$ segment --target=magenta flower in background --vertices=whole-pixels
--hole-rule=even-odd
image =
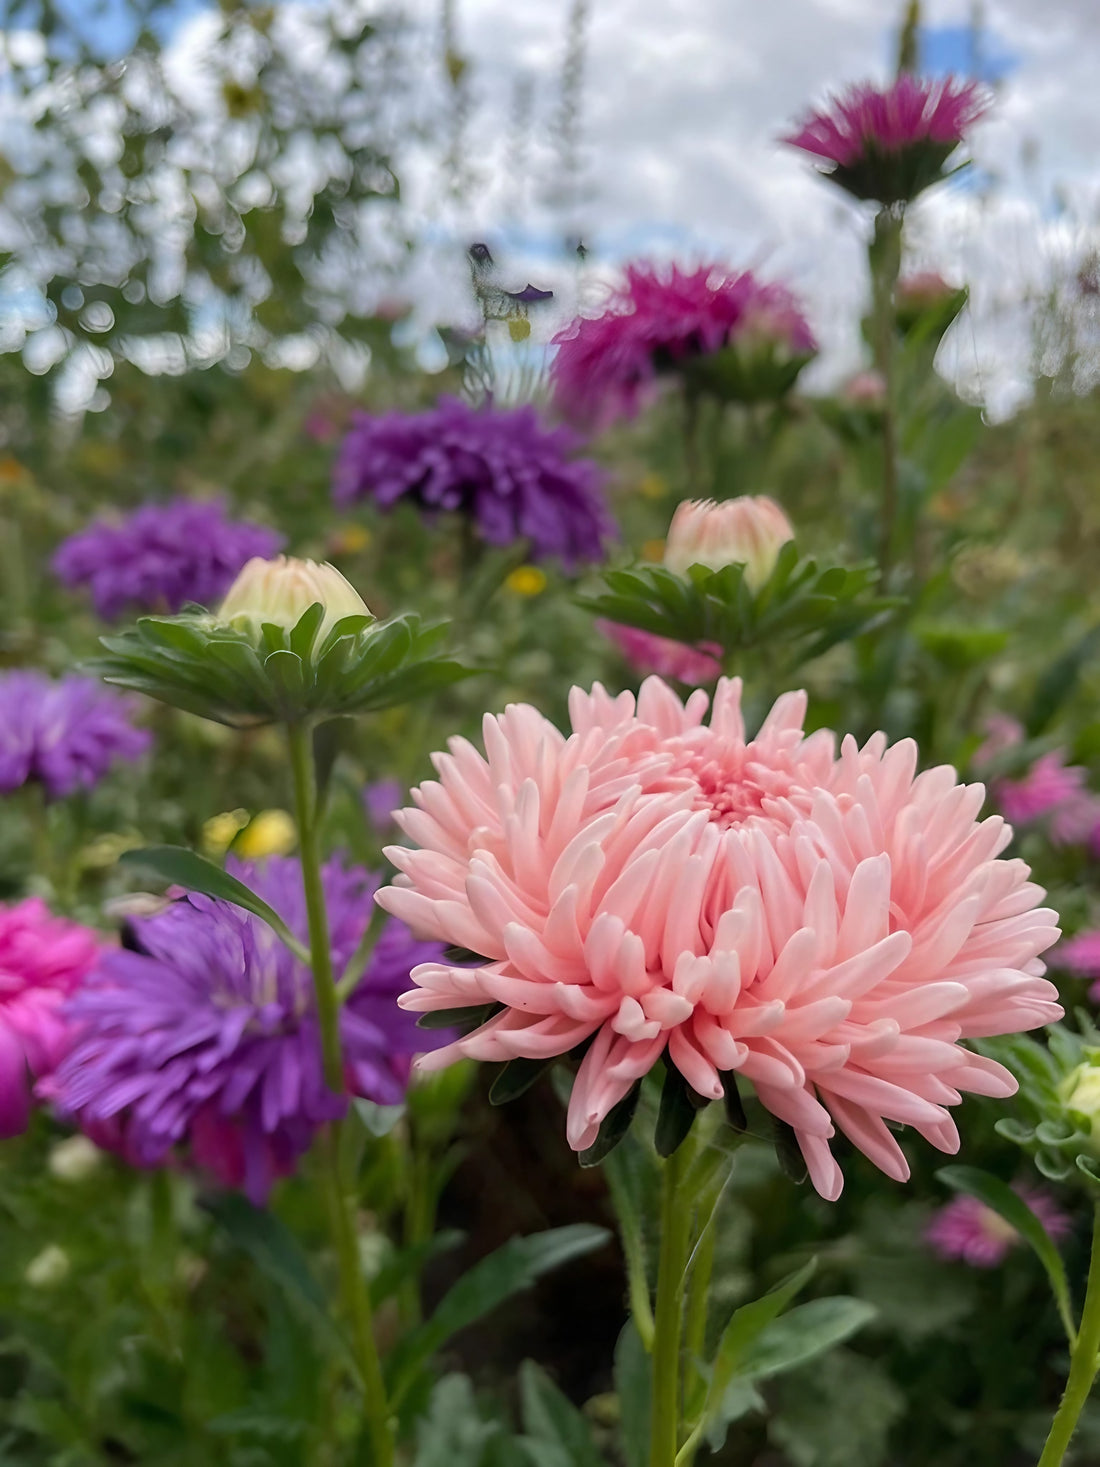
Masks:
[[[1012,837],[999,815],[979,821],[984,789],[960,784],[948,765],[917,772],[917,745],[875,734],[862,748],[825,730],[804,733],[805,693],[782,695],[753,738],[743,727],[740,679],[719,681],[707,725],[708,694],[696,690],[683,702],[655,676],[635,696],[572,688],[567,734],[522,703],[485,722],[485,756],[460,737],[434,759],[439,779],[421,784],[397,822],[419,849],[393,845],[386,852],[400,874],[378,901],[420,933],[482,955],[478,968],[424,963],[401,1003],[416,1012],[502,1005],[484,1024],[423,1061],[430,1070],[463,1055],[480,1060],[553,1059],[590,1040],[573,1084],[565,1129],[575,1151],[590,1148],[611,1111],[662,1058],[703,1100],[722,1099],[730,1075],[750,1081],[762,1105],[793,1128],[816,1189],[837,1198],[844,1180],[829,1143],[839,1129],[892,1179],[906,1180],[910,1167],[887,1121],[909,1125],[934,1147],[953,1154],[960,1140],[949,1110],[965,1091],[1004,1098],[1018,1087],[1008,1070],[957,1041],[1037,1028],[1063,1015],[1039,956],[1057,939],[1056,913],[1043,907],[1024,861],[998,859]]]
[[[31,1081],[46,1078],[62,1058],[68,1043],[69,1026],[60,1010],[90,969],[98,951],[97,934],[72,922],[53,916],[39,899],[28,899],[10,907],[0,905],[0,1137],[7,1138],[23,1133],[30,1117]]]
[[[159,1166],[178,1147],[186,1147],[193,1162],[227,1186],[239,1187],[258,1205],[265,1200],[276,1178],[291,1171],[321,1125],[344,1114],[347,1102],[326,1088],[311,976],[264,922],[226,903],[193,893],[154,916],[131,922],[132,950],[106,950],[67,1010],[77,1035],[48,1090],[56,1105],[99,1140],[110,1139],[129,1160],[140,1166]],[[397,1007],[396,995],[407,987],[412,965],[442,958],[439,944],[419,942],[395,919],[384,927],[363,979],[340,1011],[349,1092],[385,1105],[403,1097],[413,1055],[439,1042]],[[334,858],[323,868],[335,968],[339,974],[356,949],[369,921],[378,876]],[[299,862],[287,856],[254,865],[231,861],[227,866],[274,908],[304,941],[307,925]]]
[[[1083,767],[1066,765],[1064,751],[1056,750],[1042,756],[1019,779],[1001,779],[993,781],[992,794],[998,807],[1011,824],[1023,826],[1045,819],[1053,843],[1060,845],[1080,844],[1086,842],[1100,818],[1100,801],[1088,792],[1087,772]]]
[[[602,492],[604,473],[593,460],[577,456],[581,441],[566,427],[546,428],[533,407],[476,409],[454,398],[443,397],[434,409],[418,413],[356,414],[340,450],[334,472],[334,499],[343,506],[369,498],[384,512],[407,498],[427,513],[453,511],[470,517],[484,542],[505,548],[526,539],[532,558],[559,557],[566,566],[603,559],[605,543],[615,532]]]
[[[57,799],[94,786],[114,763],[136,759],[148,749],[152,735],[131,723],[135,700],[120,695],[93,679],[70,674],[55,682],[38,671],[17,670],[0,675],[0,793],[8,793],[30,782],[40,782],[49,798]]]
[[[614,642],[625,659],[642,675],[656,674],[693,687],[714,683],[721,674],[721,649],[716,643],[693,647],[645,630],[601,620],[597,624],[604,635]]]
[[[612,292],[606,310],[596,318],[578,318],[554,338],[558,349],[550,371],[555,403],[568,418],[588,426],[604,426],[618,418],[633,416],[653,398],[659,375],[682,370],[707,361],[721,374],[713,359],[730,347],[743,347],[747,356],[725,361],[739,379],[753,368],[752,357],[760,358],[758,375],[767,374],[767,357],[793,369],[780,374],[787,387],[817,348],[814,336],[794,296],[781,285],[761,282],[750,270],[739,274],[712,263],[690,270],[634,264],[627,267],[624,281]]]
[[[867,83],[850,86],[822,109],[808,114],[797,130],[782,140],[825,162],[827,176],[858,198],[890,204],[913,199],[926,188],[944,177],[944,165],[963,139],[968,128],[988,109],[989,97],[978,84],[949,77],[930,79],[904,74],[883,88]]]
[[[1052,956],[1052,961],[1058,966],[1081,978],[1094,980],[1088,993],[1093,1002],[1100,1002],[1100,930],[1083,930],[1059,945]]]
[[[955,1198],[938,1210],[928,1224],[924,1236],[929,1247],[943,1259],[961,1261],[978,1268],[997,1267],[1021,1241],[1019,1233],[995,1211],[973,1197],[963,1195]],[[1051,1195],[1037,1189],[1015,1186],[1015,1191],[1040,1221],[1051,1238],[1057,1242],[1068,1234],[1072,1226],[1072,1219],[1059,1208]]]
[[[253,557],[270,558],[282,547],[284,537],[267,527],[229,519],[222,503],[179,498],[163,503],[148,503],[122,519],[99,519],[65,541],[53,556],[53,570],[65,585],[87,587],[99,616],[109,620],[128,610],[174,615],[188,601],[209,607],[221,598],[245,563]]]

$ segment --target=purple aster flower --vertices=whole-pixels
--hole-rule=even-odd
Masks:
[[[888,204],[910,199],[943,177],[943,167],[970,127],[988,108],[988,96],[978,84],[951,78],[923,79],[905,73],[883,89],[867,83],[851,86],[821,110],[808,114],[797,131],[782,140],[822,160],[828,165],[827,176],[856,197]]]
[[[393,813],[407,803],[407,787],[397,778],[387,778],[370,783],[363,790],[363,803],[370,824],[376,834],[385,834],[394,826]]]
[[[936,1212],[925,1230],[925,1241],[943,1259],[962,1261],[979,1268],[995,1268],[1021,1240],[1017,1230],[996,1212],[973,1196],[957,1196]],[[1037,1189],[1015,1186],[1015,1191],[1040,1221],[1051,1238],[1057,1242],[1067,1235],[1072,1225],[1071,1218],[1061,1210],[1050,1195]]]
[[[108,620],[128,609],[165,614],[178,612],[186,602],[210,605],[220,599],[244,564],[253,557],[270,558],[282,547],[283,537],[267,527],[228,519],[222,503],[179,498],[163,504],[148,503],[122,520],[99,519],[61,544],[53,559],[53,570],[66,586],[88,586],[98,614]]]
[[[112,1144],[137,1166],[161,1165],[177,1147],[187,1148],[193,1163],[262,1205],[277,1177],[290,1173],[321,1125],[344,1115],[347,1101],[325,1085],[310,973],[262,921],[225,902],[192,893],[153,916],[130,923],[132,950],[106,950],[68,1008],[77,1038],[50,1085],[50,1096],[99,1142]],[[340,1011],[348,1090],[383,1105],[401,1101],[414,1057],[447,1037],[420,1031],[395,1002],[416,963],[442,960],[440,945],[415,940],[405,925],[393,918],[384,927],[363,979]],[[333,858],[323,870],[336,973],[350,960],[370,920],[378,875]],[[308,933],[298,859],[282,856],[257,865],[230,861],[227,867],[269,903],[304,941]]]
[[[607,308],[598,318],[578,318],[554,338],[558,348],[551,370],[555,401],[567,416],[578,422],[602,426],[620,417],[635,415],[654,395],[659,374],[696,367],[732,347],[741,366],[735,396],[751,395],[748,374],[760,381],[760,395],[778,396],[792,384],[797,372],[817,349],[813,334],[793,295],[782,286],[762,282],[751,272],[734,273],[713,263],[688,272],[675,265],[665,271],[650,265],[628,265],[625,280],[612,294]]]
[[[615,530],[601,493],[603,472],[592,460],[575,456],[581,442],[568,428],[545,428],[533,407],[474,409],[458,399],[443,397],[434,409],[419,413],[356,414],[337,459],[333,496],[341,506],[369,497],[384,511],[408,496],[424,511],[451,510],[471,516],[486,543],[505,547],[525,538],[535,559],[558,555],[566,566],[600,559]]]
[[[152,736],[131,723],[135,701],[117,694],[92,678],[69,674],[56,682],[37,671],[15,670],[0,676],[0,793],[10,792],[31,781],[41,783],[50,799],[64,798],[77,790],[92,788],[117,760],[134,760],[147,750]]]

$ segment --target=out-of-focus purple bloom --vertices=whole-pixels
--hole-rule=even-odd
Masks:
[[[192,1161],[227,1186],[239,1187],[258,1205],[265,1200],[276,1178],[290,1172],[320,1126],[343,1115],[348,1101],[325,1086],[311,976],[265,923],[232,905],[192,893],[154,916],[131,923],[135,951],[106,950],[68,1009],[77,1037],[49,1090],[57,1105],[98,1139],[110,1141],[138,1166],[157,1166],[178,1147],[187,1147]],[[421,1032],[395,1002],[416,963],[442,960],[440,944],[416,941],[403,923],[392,918],[384,927],[365,975],[340,1012],[348,1091],[381,1104],[399,1103],[407,1085],[412,1057],[448,1037]],[[354,953],[371,917],[378,876],[336,858],[323,869],[334,963],[338,974]],[[247,883],[305,940],[307,925],[299,862],[284,856],[257,866],[231,861],[227,868]]]
[[[434,409],[419,413],[356,414],[337,458],[333,496],[341,506],[369,497],[384,511],[407,497],[428,513],[448,509],[471,517],[485,542],[502,547],[527,539],[532,557],[559,556],[566,566],[600,559],[615,530],[602,496],[603,471],[590,459],[575,457],[581,441],[567,428],[545,428],[533,407],[475,409],[456,399],[443,397]]]
[[[67,1049],[69,1030],[61,1009],[94,962],[99,942],[97,933],[51,914],[42,901],[32,898],[9,907],[0,905],[0,1138],[12,1137],[26,1130],[30,1113],[31,1078],[42,1079],[50,1074]]]
[[[850,86],[821,110],[809,114],[797,130],[782,140],[830,164],[828,176],[855,196],[888,204],[910,199],[942,177],[943,165],[964,137],[966,130],[985,113],[990,102],[984,89],[977,84],[949,77],[929,79],[904,74],[884,88],[867,83]]]
[[[67,586],[88,586],[98,614],[108,620],[128,609],[166,614],[178,612],[188,601],[209,606],[220,599],[244,564],[253,557],[270,558],[282,547],[283,537],[267,527],[228,519],[222,503],[179,498],[163,503],[149,503],[121,520],[100,519],[65,541],[54,555],[53,570]]]
[[[598,317],[577,319],[555,337],[558,350],[551,369],[556,404],[574,421],[602,426],[620,417],[635,415],[652,397],[660,374],[680,370],[740,342],[755,351],[764,343],[790,362],[808,359],[816,350],[816,342],[796,299],[783,286],[761,282],[752,272],[735,273],[713,263],[691,270],[636,264],[628,266],[623,283],[612,293],[606,310]]]
[[[145,752],[151,741],[150,733],[131,724],[134,701],[119,695],[93,679],[72,674],[55,682],[38,671],[15,670],[0,676],[0,793],[11,792],[29,782],[39,782],[52,800],[94,786],[116,760],[133,760]]]
[[[937,1211],[925,1230],[925,1241],[943,1259],[962,1261],[977,1268],[993,1268],[1000,1264],[1021,1239],[1016,1229],[996,1212],[972,1196],[964,1195],[955,1198]],[[1073,1222],[1046,1192],[1017,1185],[1014,1190],[1036,1216],[1055,1242],[1068,1234]]]
[[[641,674],[671,678],[690,686],[700,686],[714,683],[721,674],[721,649],[716,643],[693,647],[645,630],[600,620],[598,627],[618,648],[626,660]]]
[[[381,779],[371,783],[363,789],[363,800],[368,819],[375,833],[379,835],[387,834],[394,825],[393,814],[407,802],[407,789],[399,779]]]

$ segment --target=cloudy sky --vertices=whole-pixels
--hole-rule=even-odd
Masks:
[[[460,151],[479,184],[463,203],[445,200],[438,159],[422,158],[410,176],[412,202],[429,247],[422,268],[436,279],[453,265],[455,240],[486,237],[510,260],[517,277],[540,270],[552,281],[563,235],[578,228],[594,250],[595,275],[631,257],[723,258],[786,279],[803,293],[826,348],[825,379],[856,365],[868,215],[814,175],[809,162],[776,141],[791,119],[844,81],[890,75],[902,0],[589,0],[580,106],[580,198],[563,204],[554,141],[571,0],[454,0],[454,41],[468,65],[464,80],[469,109]],[[912,263],[971,284],[973,304],[940,364],[1002,412],[1022,393],[1030,341],[1026,303],[1088,256],[1100,199],[1100,101],[1095,82],[1100,54],[1100,4],[1087,0],[924,0],[923,60],[931,70],[979,70],[995,84],[998,102],[972,138],[976,168],[966,182],[935,190],[913,214],[910,232]],[[439,0],[415,0],[425,31],[439,35]],[[982,17],[976,54],[971,36],[975,9]]]

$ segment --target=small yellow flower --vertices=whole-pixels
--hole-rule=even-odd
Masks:
[[[115,865],[122,854],[127,851],[142,846],[145,842],[138,832],[121,833],[115,832],[98,836],[81,849],[78,856],[79,865],[86,870],[103,870]]]
[[[370,531],[362,525],[349,524],[337,528],[332,535],[330,543],[333,554],[355,554],[364,551],[372,541]]]
[[[667,482],[663,476],[654,472],[644,474],[638,485],[638,492],[643,497],[653,499],[661,499],[667,494],[668,488]]]
[[[297,842],[297,828],[291,815],[283,809],[271,809],[259,813],[238,837],[235,844],[235,851],[247,859],[258,859],[273,855],[285,855],[294,848]]]
[[[249,823],[250,815],[246,809],[239,808],[232,811],[223,812],[208,819],[202,827],[202,847],[207,855],[216,856],[224,854],[229,848],[239,832]]]
[[[545,590],[547,583],[546,574],[539,568],[532,565],[521,565],[507,576],[505,584],[509,590],[518,595],[529,597],[537,596]]]
[[[641,558],[646,561],[659,563],[663,560],[665,549],[665,541],[661,539],[651,539],[644,542],[640,551]]]

